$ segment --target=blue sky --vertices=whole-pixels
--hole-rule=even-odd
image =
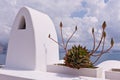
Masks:
[[[120,5],[119,6],[120,2],[119,0],[0,0],[0,38],[0,42],[5,43],[7,43],[9,39],[9,34],[15,17],[19,9],[23,6],[28,6],[35,9],[47,14],[48,15],[50,16],[54,23],[58,34],[58,36],[60,36],[59,31],[59,22],[62,21],[64,25],[64,36],[66,40],[68,35],[69,36],[73,30],[76,25],[78,26],[78,30],[76,34],[74,36],[71,41],[72,42],[75,44],[79,44],[91,47],[92,41],[91,30],[93,26],[95,29],[97,40],[99,40],[99,38],[101,31],[101,25],[105,20],[107,23],[107,38],[106,43],[109,44],[110,38],[113,37],[115,41],[115,45],[114,47],[115,49],[119,49],[120,45]],[[60,37],[59,40],[60,42]]]

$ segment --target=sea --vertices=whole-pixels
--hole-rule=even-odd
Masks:
[[[104,61],[111,60],[115,60],[120,61],[120,50],[111,50],[111,51],[102,55],[100,59],[99,59],[95,65],[97,65],[103,62]],[[65,51],[62,49],[61,48],[60,52],[59,56],[60,54],[60,59],[62,60],[63,59],[65,55]],[[95,57],[91,57],[91,60],[92,62],[97,59]],[[98,50],[98,52],[99,52],[99,51]]]
[[[103,55],[102,56],[95,65],[97,65],[104,61],[111,60],[116,60],[120,61],[120,50],[111,50],[110,52],[106,53]],[[3,64],[4,66],[6,59],[6,54],[0,54],[0,64]],[[59,59],[62,60],[63,59],[65,55],[65,51],[62,49],[60,49],[59,52]],[[92,56],[91,61],[94,61],[96,59],[93,57]]]

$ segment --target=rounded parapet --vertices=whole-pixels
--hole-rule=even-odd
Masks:
[[[45,14],[35,10],[28,7],[25,7],[21,8],[17,15],[13,24],[12,29],[10,36],[10,40],[9,40],[7,56],[6,65],[5,67],[8,68],[16,69],[33,70],[39,70],[46,71],[46,65],[49,64],[53,64],[59,60],[59,49],[57,44],[56,44],[47,37],[49,36],[47,35],[52,34],[52,36],[57,42],[57,36],[56,32],[55,27],[51,19]]]

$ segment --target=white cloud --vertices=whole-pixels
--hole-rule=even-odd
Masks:
[[[6,38],[5,38],[2,36],[1,35],[0,42],[3,38],[6,39],[7,39],[11,27],[14,20],[15,16],[20,8],[23,6],[28,6],[43,12],[49,15],[52,19],[56,27],[58,33],[59,31],[59,22],[62,21],[66,29],[65,30],[67,29],[68,33],[64,34],[65,38],[71,33],[76,25],[78,26],[78,31],[73,38],[72,41],[77,41],[81,43],[81,44],[85,44],[89,45],[88,40],[89,42],[92,40],[91,31],[91,27],[95,27],[95,29],[98,29],[98,36],[100,33],[99,29],[101,28],[101,25],[104,20],[106,21],[108,26],[107,29],[107,33],[109,33],[108,38],[109,40],[110,38],[110,37],[114,36],[116,42],[119,43],[120,43],[119,36],[118,34],[120,34],[120,26],[119,28],[120,22],[120,5],[119,7],[120,2],[119,0],[115,1],[116,0],[91,0],[93,1],[89,0],[51,0],[10,0],[12,1],[6,0],[0,0],[0,35],[5,34]],[[79,16],[81,15],[74,16],[74,13],[83,15],[83,17]],[[85,11],[84,16],[82,12],[82,11]],[[60,35],[59,32],[58,35]]]

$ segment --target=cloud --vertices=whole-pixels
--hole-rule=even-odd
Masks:
[[[65,16],[69,17],[71,14],[73,12],[80,8],[81,4],[80,6],[82,0],[75,0],[77,1],[69,0],[70,1],[64,0],[50,0],[52,1],[46,0],[10,0],[12,1],[6,0],[0,0],[1,4],[0,2],[0,11],[1,9],[0,13],[1,11],[0,16],[0,22],[1,20],[0,26],[5,26],[7,28],[12,27],[12,24],[14,20],[15,16],[20,8],[23,6],[28,6],[43,12],[49,15],[53,20],[54,22],[57,17],[61,17]],[[6,32],[3,32],[5,30],[1,30],[3,31],[0,34],[6,34]],[[54,25],[59,25],[57,24],[56,24]]]
[[[0,0],[0,34],[1,36],[0,41],[5,41],[2,39],[8,39],[9,33],[11,29],[15,16],[20,8],[23,6],[28,6],[43,12],[49,15],[53,21],[55,25],[59,37],[59,41],[62,41],[60,40],[59,27],[59,22],[62,21],[64,25],[65,31],[64,35],[66,40],[68,35],[69,36],[73,30],[76,25],[78,26],[78,30],[77,32],[72,39],[71,42],[74,42],[87,45],[91,45],[92,42],[91,29],[93,26],[96,30],[96,33],[98,33],[97,38],[99,40],[101,24],[105,21],[107,22],[107,33],[109,33],[109,35],[107,35],[108,39],[107,41],[111,41],[109,39],[114,36],[116,44],[117,43],[120,43],[119,37],[120,31],[119,32],[120,26],[119,28],[120,22],[120,5],[119,7],[120,2],[119,0],[115,1],[116,0],[92,0],[94,1],[88,0],[50,0],[11,0],[12,1],[6,0]],[[88,42],[89,40],[89,44]]]

